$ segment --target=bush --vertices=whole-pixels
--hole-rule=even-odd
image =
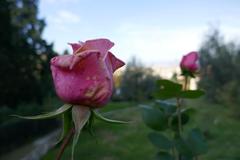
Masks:
[[[128,63],[125,71],[122,76],[122,79],[120,87],[120,94],[124,100],[137,101],[142,101],[146,100],[151,99],[153,98],[152,94],[155,89],[156,81],[160,77],[153,74],[153,70],[150,68],[145,67],[140,64],[134,57],[131,62]]]

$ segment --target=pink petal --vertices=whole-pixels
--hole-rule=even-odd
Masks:
[[[88,51],[81,52],[81,54],[77,55],[64,55],[53,57],[51,60],[51,65],[53,65],[61,68],[70,69],[70,70],[74,68],[80,61],[84,59],[91,54],[98,54],[96,55],[100,56],[100,53],[96,51],[90,50],[86,50]]]
[[[72,48],[74,53],[79,49],[82,47],[83,43],[84,42],[81,42],[77,43],[69,43],[67,44],[71,45]]]
[[[83,50],[89,50],[89,49],[93,50],[97,50],[104,56],[114,45],[114,43],[107,39],[96,39],[94,40],[89,40],[85,42],[83,46]]]
[[[197,61],[199,57],[198,58],[198,53],[194,51],[187,54],[187,59],[192,62],[196,62]]]
[[[67,69],[68,68],[71,66],[73,58],[73,55],[60,55],[62,56],[57,56],[52,58],[51,61],[51,65],[53,65],[58,67]]]
[[[99,60],[99,52],[89,52],[83,57],[78,58],[84,58],[84,60],[79,61],[77,65],[72,69],[68,69],[64,70],[55,65],[51,65],[52,73],[56,91],[58,95],[64,102],[74,104],[85,105],[95,107],[101,106],[107,103],[111,96],[112,92],[113,84],[112,75],[110,75],[105,63],[101,58]],[[76,55],[71,55],[74,56]]]
[[[110,60],[110,64],[111,62],[113,72],[116,72],[114,71],[121,67],[125,65],[125,63],[119,59],[114,56],[110,51],[108,54],[108,56]]]

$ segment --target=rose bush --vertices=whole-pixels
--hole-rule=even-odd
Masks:
[[[199,58],[198,53],[193,51],[193,52],[188,53],[188,54],[183,56],[181,61],[180,64],[181,69],[186,71],[189,72],[193,73],[197,71],[199,67],[197,63],[197,62]]]
[[[113,74],[115,70],[123,66],[124,62],[115,57],[109,50],[111,49],[114,43],[107,39],[95,39],[93,40],[89,40],[85,42],[73,43],[69,43],[72,47],[73,51],[73,55],[62,55],[54,57],[51,61],[51,65],[52,75],[57,95],[65,102],[71,104],[82,105],[94,108],[103,106],[108,102],[112,94],[113,86]]]

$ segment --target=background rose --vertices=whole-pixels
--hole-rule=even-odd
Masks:
[[[198,59],[199,58],[198,53],[193,51],[193,52],[188,53],[187,55],[183,56],[181,61],[180,64],[181,69],[184,70],[192,72],[192,73],[197,71],[199,67],[197,63]]]
[[[91,107],[98,107],[102,106],[107,103],[110,98],[112,94],[113,86],[113,72],[124,65],[124,63],[113,55],[109,50],[111,49],[114,44],[107,39],[97,39],[93,40],[89,40],[84,43],[83,42],[75,43],[70,43],[73,49],[73,55],[63,55],[52,58],[51,63],[52,76],[57,94],[65,103],[84,105]]]

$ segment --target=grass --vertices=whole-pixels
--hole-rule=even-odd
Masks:
[[[156,152],[156,150],[150,143],[147,138],[147,134],[152,131],[146,127],[141,120],[141,116],[138,108],[133,108],[136,104],[124,102],[119,103],[110,103],[108,107],[104,108],[104,112],[122,108],[133,107],[130,109],[116,112],[111,118],[134,121],[133,123],[128,125],[114,125],[98,122],[95,125],[96,138],[91,136],[86,132],[83,132],[80,137],[76,150],[75,157],[76,160],[147,160],[153,159]],[[209,148],[209,152],[203,156],[199,157],[200,160],[240,160],[240,143],[239,139],[240,135],[240,126],[239,119],[233,118],[230,108],[218,105],[209,104],[201,100],[193,102],[191,101],[187,104],[197,109],[197,113],[193,119],[194,123],[191,124],[192,127],[197,126],[203,130],[206,136]],[[42,160],[50,160],[54,159],[58,149],[52,149]],[[71,151],[71,147],[68,147],[63,157],[63,160],[69,160]]]
[[[195,119],[196,124],[204,131],[207,138],[208,145],[209,149],[208,153],[201,158],[204,160],[239,160],[240,158],[240,143],[239,139],[240,135],[240,119],[238,119],[234,116],[233,112],[230,107],[223,106],[221,105],[209,104],[202,101],[198,101],[197,103],[190,102],[190,104],[198,110],[198,113]]]

